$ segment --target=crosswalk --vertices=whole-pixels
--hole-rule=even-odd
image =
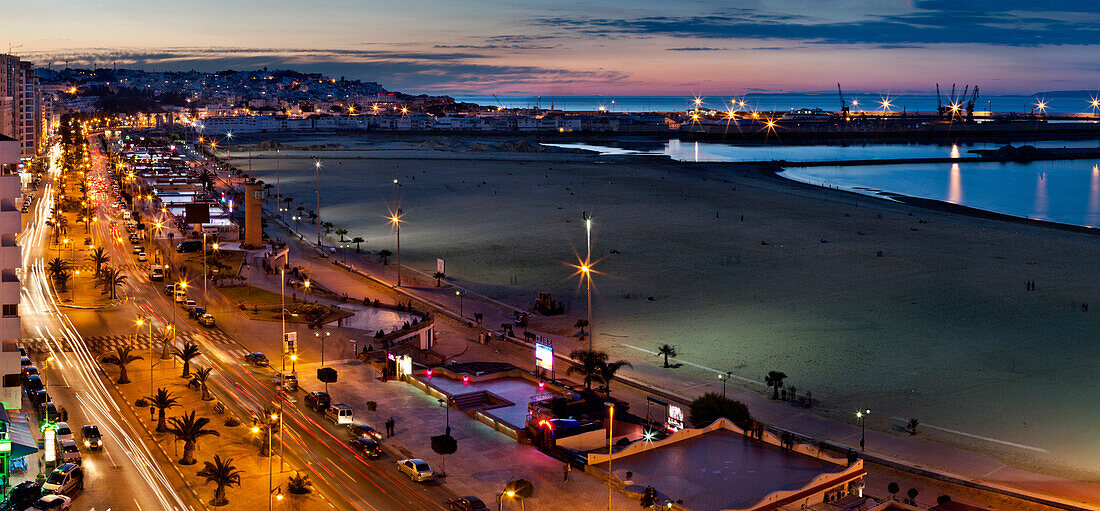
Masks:
[[[91,337],[85,337],[84,342],[91,352],[107,352],[123,347],[128,347],[134,350],[148,350],[150,346],[149,334],[132,334],[130,335],[115,335]],[[188,332],[180,334],[177,338],[185,342],[193,342],[200,344],[211,342],[226,345],[237,345],[232,337],[219,330],[211,330],[198,332]],[[68,339],[52,340],[48,342],[43,338],[24,338],[21,343],[27,351],[31,353],[47,352],[51,349],[66,352],[74,351]],[[162,347],[160,336],[154,336],[153,342],[155,347]],[[242,355],[248,351],[240,350]]]

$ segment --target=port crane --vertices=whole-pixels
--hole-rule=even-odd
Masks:
[[[843,95],[840,83],[838,81],[837,85],[838,91],[838,95],[840,100],[842,117],[843,116],[846,121],[849,117],[849,107]]]
[[[944,106],[942,101],[942,97],[939,84],[936,82],[937,100],[937,108],[938,116],[941,120],[944,117],[946,110],[945,106]]]
[[[975,106],[980,96],[979,91],[979,87],[975,85],[973,92],[966,104],[966,117],[967,121],[972,121]]]

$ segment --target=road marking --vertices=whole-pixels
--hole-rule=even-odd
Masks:
[[[727,371],[722,371],[695,363],[672,357],[670,357],[670,360],[675,360],[681,363],[693,366],[702,369],[713,372],[719,375],[726,375]],[[768,386],[763,382],[732,374],[729,374],[729,377],[749,383],[751,383],[766,387]],[[657,352],[642,348],[628,344],[624,344],[624,346],[646,353],[653,355],[659,355],[659,353]]]
[[[919,427],[923,427],[944,432],[1004,445],[1034,451],[1045,453],[1050,453],[1047,450],[1040,448],[1021,444],[977,435],[947,428],[921,423],[920,422]],[[893,420],[907,424],[910,420],[897,417],[891,417]]]

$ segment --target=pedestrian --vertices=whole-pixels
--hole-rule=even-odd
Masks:
[[[392,416],[385,423],[387,437],[392,437],[394,434],[395,426],[395,422]]]
[[[571,464],[568,462],[564,462],[563,467],[563,482],[568,482],[571,470]]]
[[[67,409],[63,406],[61,409],[61,413],[62,421],[67,423],[68,419]]]

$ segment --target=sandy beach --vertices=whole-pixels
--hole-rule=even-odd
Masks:
[[[583,210],[594,215],[593,252],[598,261],[594,305],[596,345],[636,364],[633,374],[685,393],[722,370],[759,382],[769,370],[783,370],[800,394],[812,392],[820,414],[851,422],[850,412],[862,407],[874,410],[868,427],[896,431],[908,417],[941,429],[925,429],[928,438],[996,455],[1014,466],[1085,480],[1096,479],[1100,442],[1093,426],[1100,414],[1089,407],[1100,395],[1095,383],[1100,376],[1100,297],[1096,289],[1100,268],[1092,259],[1100,241],[1095,235],[934,210],[788,182],[752,164],[690,164],[667,161],[616,161],[592,156],[488,152],[425,150],[398,144],[367,157],[338,159],[342,151],[304,151],[303,157],[279,159],[281,192],[296,199],[290,207],[314,208],[314,155],[321,157],[321,218],[364,238],[363,249],[395,251],[395,239],[384,217],[394,202],[393,177],[401,179],[402,263],[429,272],[444,257],[449,279],[510,303],[527,307],[538,291],[549,291],[568,305],[566,315],[536,320],[547,329],[566,334],[584,313],[584,294],[570,266],[584,251]],[[659,359],[644,352],[667,342],[675,346],[684,365],[675,369],[659,369]],[[276,184],[274,152],[254,152],[252,175]],[[247,159],[235,158],[234,165],[247,170]],[[1036,291],[1026,291],[1025,281],[1036,281]],[[1094,312],[1082,312],[1082,303],[1091,303]]]

